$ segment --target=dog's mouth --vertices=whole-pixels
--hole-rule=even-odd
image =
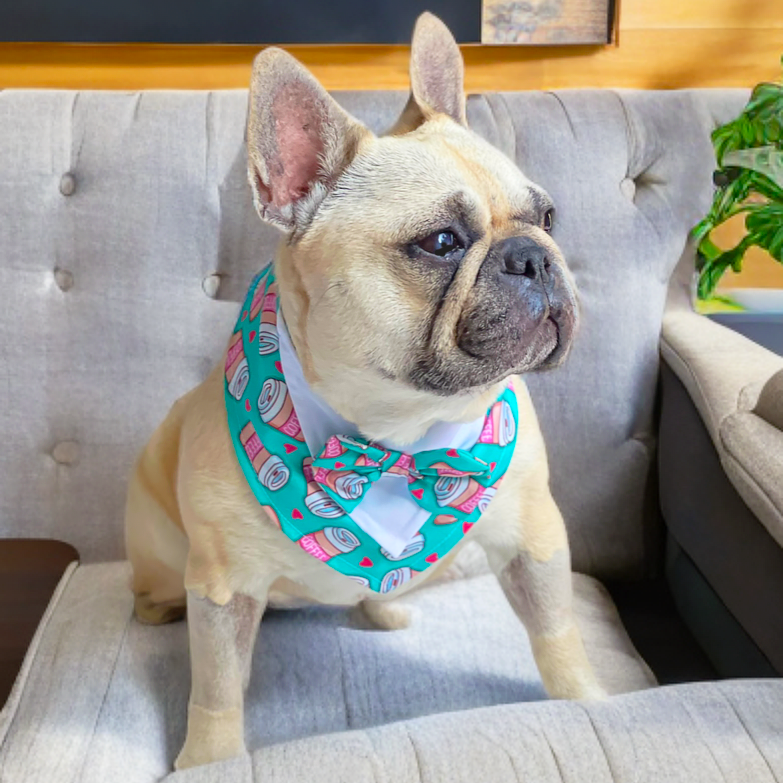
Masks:
[[[469,333],[465,331],[456,342],[456,352],[447,356],[430,354],[421,359],[416,365],[408,380],[415,388],[444,396],[484,389],[505,379],[510,375],[552,368],[560,364],[569,347],[570,339],[568,329],[554,313],[548,313],[531,334],[521,335],[518,328],[511,326],[503,329]]]

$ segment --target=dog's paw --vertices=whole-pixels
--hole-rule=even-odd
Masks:
[[[180,770],[211,763],[242,755],[245,751],[242,710],[230,710],[215,712],[191,703],[188,712],[188,728],[186,741],[175,762],[175,769]]]
[[[374,628],[381,630],[399,630],[409,627],[411,620],[411,614],[409,608],[397,602],[383,602],[368,600],[363,600],[360,605],[361,611]]]

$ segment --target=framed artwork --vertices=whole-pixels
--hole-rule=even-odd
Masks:
[[[0,42],[228,44],[408,44],[416,17],[427,9],[445,21],[460,43],[520,44],[531,43],[599,43],[607,41],[609,0],[327,0],[297,0],[294,4],[273,0],[73,0],[0,0]]]
[[[605,44],[611,41],[611,23],[613,12],[611,0],[482,0],[482,24],[481,41],[485,44]]]

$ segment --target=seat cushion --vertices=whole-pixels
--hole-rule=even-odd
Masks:
[[[547,702],[499,706],[430,716],[363,731],[315,737],[266,748],[230,761],[175,773],[166,778],[166,783],[339,783],[358,781],[379,781],[401,783],[623,783],[778,783],[783,777],[783,681],[757,680],[671,686],[620,696],[601,703]]]
[[[430,586],[406,598],[414,614],[410,628],[392,633],[357,628],[350,610],[323,607],[285,612],[268,612],[262,624],[246,704],[246,741],[251,752],[313,735],[376,727],[429,714],[460,711],[497,704],[540,701],[546,698],[524,629],[511,610],[493,576],[486,574]],[[25,671],[0,721],[8,729],[0,741],[0,767],[10,780],[31,783],[57,781],[151,783],[168,773],[184,740],[189,678],[186,624],[146,627],[133,619],[127,563],[83,565],[71,572],[28,655]],[[589,655],[603,685],[613,694],[653,686],[654,678],[633,647],[604,588],[592,578],[575,575],[575,605]]]

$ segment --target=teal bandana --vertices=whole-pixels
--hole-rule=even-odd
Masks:
[[[315,457],[309,452],[282,370],[277,322],[278,310],[276,284],[270,267],[253,280],[229,344],[225,364],[225,399],[228,424],[238,461],[261,507],[286,536],[312,555],[346,576],[379,593],[389,593],[441,559],[458,544],[485,511],[507,471],[516,443],[518,409],[515,394],[510,383],[488,410],[478,440],[471,449],[435,449],[411,454],[393,450],[357,436],[332,435]],[[405,476],[411,500],[430,515],[400,554],[392,555],[363,530],[350,516],[372,484],[386,473]]]

